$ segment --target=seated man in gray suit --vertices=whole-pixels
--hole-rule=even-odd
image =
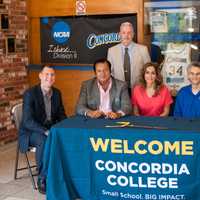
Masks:
[[[150,57],[146,46],[133,42],[134,32],[134,30],[132,24],[128,22],[125,22],[120,25],[120,30],[119,34],[121,38],[121,40],[120,44],[118,44],[108,49],[108,53],[107,57],[108,59],[111,63],[112,69],[111,69],[113,77],[120,80],[128,82],[127,83],[130,90],[135,84],[138,80],[140,72],[144,64],[145,64],[150,61]]]
[[[132,109],[130,99],[129,97],[126,83],[118,80],[111,77],[111,65],[109,61],[105,59],[98,59],[94,64],[94,70],[96,77],[92,79],[86,81],[82,83],[79,99],[77,103],[76,109],[76,113],[80,115],[84,115],[92,118],[107,117],[105,118],[115,119],[120,117],[131,113]]]

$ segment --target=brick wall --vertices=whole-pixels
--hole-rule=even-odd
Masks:
[[[13,105],[17,103],[22,101],[22,95],[24,91],[28,86],[27,74],[25,66],[28,62],[27,51],[27,40],[28,26],[26,6],[26,0],[1,0],[0,9],[0,14],[4,14],[8,16],[9,21],[9,25],[8,29],[2,29],[0,26],[0,145],[5,143],[16,139],[17,133],[14,124],[12,123],[11,116],[10,112]],[[12,52],[12,46],[9,54],[6,50],[6,38],[8,37],[15,38],[15,50],[16,51]]]

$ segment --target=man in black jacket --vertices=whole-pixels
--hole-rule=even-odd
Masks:
[[[39,74],[40,84],[33,87],[29,89],[24,93],[23,104],[23,109],[22,122],[20,127],[19,136],[19,146],[21,152],[26,152],[29,146],[36,147],[36,161],[39,174],[38,177],[38,188],[39,192],[44,193],[46,192],[46,187],[45,172],[42,171],[42,165],[43,155],[45,144],[46,139],[48,135],[50,127],[56,123],[66,118],[64,107],[62,101],[61,94],[59,90],[53,87],[55,80],[55,72],[53,68],[49,66],[44,66]]]

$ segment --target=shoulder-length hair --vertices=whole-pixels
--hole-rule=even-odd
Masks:
[[[141,84],[145,89],[147,85],[144,77],[145,75],[145,73],[148,67],[153,67],[155,69],[156,75],[155,83],[154,87],[155,91],[155,94],[158,94],[160,90],[163,85],[163,77],[162,77],[160,68],[159,64],[150,62],[148,63],[146,63],[143,67],[140,74],[139,80],[139,84]]]

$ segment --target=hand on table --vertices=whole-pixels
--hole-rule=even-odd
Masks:
[[[98,118],[105,115],[104,114],[103,112],[99,110],[94,110],[96,111],[89,111],[87,112],[87,116],[91,117],[92,118]]]
[[[116,119],[121,117],[123,115],[121,113],[113,112],[109,112],[105,114],[106,118],[112,119]]]

